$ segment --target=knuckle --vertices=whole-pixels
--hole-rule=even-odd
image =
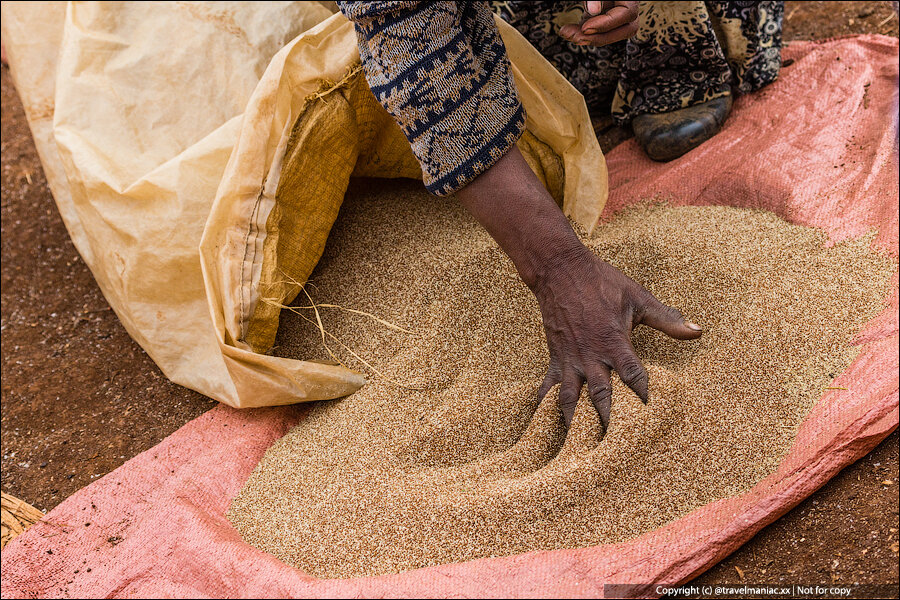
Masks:
[[[589,393],[592,398],[597,401],[604,400],[611,397],[612,391],[610,384],[598,383],[589,386]]]
[[[620,323],[614,322],[601,323],[593,333],[592,345],[595,345],[600,348],[611,348],[616,344],[627,331]]]
[[[666,318],[673,321],[680,320],[684,320],[681,311],[676,308],[660,303],[660,313]]]
[[[561,407],[566,408],[574,407],[577,403],[579,395],[578,392],[570,388],[565,389],[560,391],[559,399],[559,403]]]
[[[652,294],[644,288],[639,286],[637,289],[630,290],[628,297],[628,299],[634,308],[639,311],[645,311],[651,309],[660,305],[660,304]]]
[[[659,301],[656,298],[651,292],[642,286],[638,285],[632,292],[632,294],[635,299],[637,304],[642,307],[650,307],[656,305],[660,305]]]
[[[561,370],[558,361],[552,359],[547,370],[545,378],[548,380],[558,380],[560,375]]]
[[[645,387],[649,382],[649,376],[645,373],[639,373],[625,380],[629,387],[636,389]]]
[[[560,397],[559,402],[560,407],[565,411],[572,409],[576,406],[577,402],[577,397],[569,399],[565,399],[562,397]]]
[[[622,365],[622,371],[620,375],[623,380],[628,383],[640,382],[641,381],[648,378],[647,370],[639,363],[634,361],[628,361]]]
[[[647,292],[643,302],[640,305],[640,312],[642,316],[651,311],[665,318],[672,320],[683,320],[683,316],[680,310],[674,307],[668,305],[661,302],[649,292]]]

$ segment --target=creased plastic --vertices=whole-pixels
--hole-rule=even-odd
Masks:
[[[422,177],[399,128],[372,98],[361,72],[352,23],[318,2],[125,2],[2,2],[2,33],[10,65],[54,197],[73,241],[123,325],[169,379],[234,407],[269,406],[344,396],[364,385],[363,375],[341,367],[267,356],[277,325],[279,304],[291,301],[318,260],[351,175]],[[521,146],[530,164],[572,217],[588,227],[596,222],[607,196],[606,168],[581,96],[511,27],[500,21],[522,100],[530,116]]]

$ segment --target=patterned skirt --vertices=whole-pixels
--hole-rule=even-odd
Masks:
[[[736,92],[748,93],[776,80],[781,64],[781,35],[783,15],[783,1],[690,1],[678,2],[646,1],[640,3],[640,28],[632,39],[602,47],[580,46],[571,43],[557,33],[562,25],[581,22],[583,3],[516,0],[496,1],[492,3],[495,12],[519,31],[583,94],[591,113],[611,113],[616,122],[623,123],[640,114],[672,111]]]

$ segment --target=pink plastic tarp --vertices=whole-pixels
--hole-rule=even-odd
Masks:
[[[161,443],[70,497],[24,534],[10,543],[2,553],[2,593],[4,597],[306,597],[401,596],[558,597],[615,594],[655,595],[653,584],[682,584],[709,568],[879,443],[898,425],[898,298],[896,273],[889,305],[857,338],[862,353],[834,385],[847,388],[826,393],[800,428],[795,443],[775,473],[744,494],[715,502],[630,542],[582,549],[547,551],[428,568],[394,575],[347,580],[317,580],[244,543],[223,514],[267,448],[303,416],[302,406],[241,411],[219,406],[181,428]],[[605,216],[639,199],[658,196],[677,204],[725,204],[770,209],[790,221],[824,228],[834,240],[856,237],[877,228],[876,245],[898,255],[898,180],[896,162],[896,84],[898,72],[898,41],[884,36],[861,36],[820,43],[797,42],[784,49],[785,58],[794,61],[774,84],[759,93],[738,99],[723,132],[674,163],[656,164],[645,158],[632,140],[619,146],[608,157],[612,190]],[[604,588],[604,584],[629,584],[632,588]]]

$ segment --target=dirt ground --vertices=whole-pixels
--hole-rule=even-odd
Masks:
[[[2,267],[2,304],[0,308],[2,339],[2,463],[2,489],[47,511],[88,483],[114,469],[213,406],[215,402],[168,381],[118,322],[68,237],[48,189],[8,68],[2,67]],[[791,512],[761,532],[753,540],[694,582],[698,584],[772,583],[835,584],[898,583],[898,432],[894,432],[868,456],[851,466]],[[898,20],[886,2],[786,2],[785,39],[820,39],[853,33],[880,33],[897,36]],[[624,138],[618,133],[604,141],[608,149]]]
[[[2,67],[2,293],[2,417],[2,461],[0,465],[3,490],[46,511],[76,491],[162,440],[177,428],[217,404],[208,398],[169,382],[116,318],[69,238],[50,193],[8,67]]]

